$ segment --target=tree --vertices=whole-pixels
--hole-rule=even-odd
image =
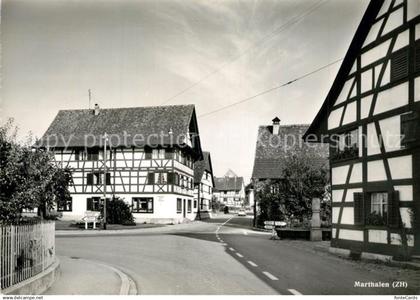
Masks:
[[[71,173],[70,169],[57,167],[53,162],[52,154],[44,150],[30,148],[30,141],[25,145],[18,143],[16,139],[17,128],[14,124],[12,119],[9,119],[7,123],[0,127],[0,222],[5,223],[19,223],[22,219],[21,213],[25,209],[33,209],[38,208],[38,214],[42,217],[46,216],[48,210],[52,209],[54,205],[57,201],[64,201],[70,198],[68,187],[71,181]]]
[[[304,218],[309,218],[312,212],[311,207],[312,198],[318,198],[323,199],[327,193],[327,187],[329,183],[329,173],[327,165],[322,158],[315,153],[303,150],[299,152],[295,152],[287,156],[284,162],[283,177],[284,178],[280,183],[280,192],[284,201],[288,215],[292,215],[299,218],[301,220]]]
[[[329,185],[329,172],[327,163],[327,159],[311,149],[309,145],[298,148],[290,149],[280,158],[283,167],[281,179],[275,181],[269,180],[255,184],[256,198],[258,202],[259,213],[257,217],[257,225],[263,226],[265,220],[282,220],[297,219],[301,222],[310,218],[312,213],[311,206],[312,198],[322,198],[321,208],[326,210],[320,213],[327,218],[331,216],[328,187]]]

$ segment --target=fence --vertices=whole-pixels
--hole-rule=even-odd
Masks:
[[[14,285],[40,273],[49,267],[55,260],[55,221],[47,221],[41,223],[26,225],[2,225],[0,233],[0,246],[1,254],[0,263],[1,283],[0,288],[4,289]]]

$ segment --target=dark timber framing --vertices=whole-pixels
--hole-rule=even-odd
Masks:
[[[411,112],[420,112],[420,101],[415,100],[415,78],[420,76],[420,68],[416,70],[416,64],[420,64],[420,54],[416,59],[416,48],[420,48],[420,41],[415,39],[415,30],[420,21],[420,15],[407,22],[407,0],[397,5],[395,0],[391,2],[387,11],[378,18],[376,18],[384,2],[383,0],[371,1],[354,37],[335,80],[320,110],[303,138],[313,141],[313,134],[317,137],[317,142],[328,142],[328,139],[320,139],[333,134],[341,134],[357,126],[365,138],[368,132],[368,124],[372,124],[379,139],[379,154],[368,155],[368,147],[366,139],[358,140],[361,148],[361,156],[353,159],[339,160],[330,160],[331,169],[342,166],[349,166],[344,185],[332,183],[332,190],[343,190],[341,201],[333,202],[331,206],[339,209],[338,222],[332,225],[336,232],[330,244],[334,247],[349,249],[354,252],[369,252],[393,256],[398,256],[402,249],[408,249],[409,253],[420,254],[420,150],[419,144],[387,152],[384,142],[381,138],[384,134],[380,121]],[[347,207],[354,208],[354,202],[345,202],[348,189],[361,189],[366,198],[369,193],[382,191],[395,194],[395,187],[401,185],[411,185],[413,190],[412,201],[398,201],[398,208],[408,208],[415,212],[411,228],[404,228],[401,216],[398,209],[399,226],[372,226],[364,224],[350,225],[342,223],[343,209]],[[381,105],[378,96],[382,92],[396,87],[401,84],[408,84],[408,98],[406,104],[402,102],[401,106],[381,112],[375,112],[376,108]],[[390,74],[389,82],[382,83],[387,67],[391,70],[391,58],[397,53],[402,53],[408,51],[408,74],[394,78]],[[393,179],[389,159],[411,155],[412,161],[412,177],[403,179]],[[368,182],[368,162],[382,161],[385,174],[385,180]],[[362,55],[383,43],[389,43],[388,48],[381,58],[377,59],[362,66]],[[390,14],[402,8],[403,16],[403,23],[399,26],[383,35],[386,21],[390,19]],[[339,239],[339,231],[344,230],[357,230],[363,232],[363,241]],[[387,238],[385,243],[369,242],[369,230],[377,230],[386,231]],[[331,129],[328,128],[328,118],[331,112],[338,109],[342,110],[338,126]],[[365,40],[374,22],[382,22],[375,40],[364,46]],[[356,163],[362,163],[362,181],[357,183],[350,183],[351,174]],[[349,104],[356,104],[356,120],[343,125],[345,114]],[[372,71],[372,87],[362,92],[362,73],[368,70]],[[398,35],[408,30],[409,41],[407,46],[394,50]],[[342,103],[335,104],[347,80],[353,80],[345,99]],[[362,116],[362,99],[370,95],[372,99],[367,115]],[[391,240],[391,234],[398,234],[401,239],[401,245],[393,244]],[[414,247],[408,247],[407,235],[414,235]],[[355,63],[356,71],[349,73]]]

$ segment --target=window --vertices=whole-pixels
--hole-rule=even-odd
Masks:
[[[331,153],[330,155],[332,160],[341,160],[354,158],[358,157],[359,153],[359,136],[358,129],[356,129],[340,134],[332,135],[331,140]]]
[[[103,177],[103,173],[101,172],[96,172],[92,173],[88,173],[87,176],[87,185],[99,185],[103,184],[102,177]],[[106,173],[106,185],[111,185],[111,175],[110,173]]]
[[[165,159],[165,149],[153,149],[152,152],[152,159]]]
[[[71,212],[72,210],[72,198],[70,198],[70,199],[62,201],[58,201],[57,206],[57,211],[62,212]]]
[[[165,149],[159,149],[159,154],[158,155],[159,159],[165,159]]]
[[[132,198],[132,209],[133,213],[153,213],[153,198]]]
[[[155,183],[158,184],[167,184],[167,173],[159,172],[160,173],[155,173]]]
[[[194,209],[198,208],[197,207],[197,200],[194,200]]]
[[[152,150],[148,148],[145,148],[145,159],[149,159],[148,160],[152,159]]]
[[[374,226],[381,226],[398,227],[400,222],[399,201],[399,195],[398,191],[389,192],[377,191],[379,192],[363,193],[354,193],[354,221],[355,225],[360,225],[364,224]]]
[[[164,156],[165,154],[165,159],[172,159],[174,157],[173,150],[171,149],[165,149],[165,153]]]
[[[275,194],[280,192],[280,188],[278,184],[272,184],[270,187],[270,193]]]
[[[90,198],[87,198],[87,210],[90,211],[100,211],[102,206],[102,202],[100,197],[94,197]]]
[[[369,209],[366,222],[370,225],[383,225],[387,224],[388,210],[388,194],[383,192],[379,193],[371,193],[370,196],[370,209]]]
[[[99,149],[95,148],[94,149],[90,148],[88,149],[87,150],[87,160],[94,161],[98,160],[99,158]]]
[[[188,200],[188,208],[187,212],[190,213],[192,212],[192,200]]]
[[[177,213],[182,213],[182,199],[178,198],[177,199]]]

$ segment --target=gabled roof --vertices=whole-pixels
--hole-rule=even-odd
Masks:
[[[321,142],[320,136],[327,133],[327,122],[330,111],[336,100],[359,53],[375,19],[385,0],[371,0],[354,36],[340,68],[329,92],[320,110],[317,114],[314,120],[303,137],[306,141],[309,135],[314,135],[317,137],[316,142]],[[312,141],[316,140],[311,137]]]
[[[50,146],[61,147],[88,147],[101,146],[103,141],[102,137],[106,132],[110,139],[110,143],[113,147],[124,146],[129,146],[164,145],[171,144],[178,145],[186,142],[185,135],[189,132],[194,132],[198,135],[194,105],[175,105],[171,106],[137,107],[101,109],[98,115],[94,115],[93,110],[86,109],[74,110],[60,110],[55,118],[37,145],[42,147],[47,145],[49,137]],[[201,155],[201,148],[198,141],[197,146]]]
[[[314,157],[313,164],[322,165],[328,163],[328,145],[318,144],[309,144],[302,141],[302,137],[308,128],[308,125],[280,125],[278,134],[273,134],[273,126],[259,126],[253,171],[252,176],[253,179],[279,179],[283,178],[283,174],[285,158],[293,151],[297,151],[306,150],[312,152]]]
[[[242,189],[243,185],[243,177],[216,177],[214,178],[215,186],[215,190],[223,192],[224,191],[239,191]]]
[[[215,185],[213,174],[212,165],[211,161],[210,152],[207,152],[203,151],[203,159],[195,162],[194,167],[194,182],[195,184],[199,184],[201,182],[203,175],[205,171],[209,172],[212,180],[213,188]]]

